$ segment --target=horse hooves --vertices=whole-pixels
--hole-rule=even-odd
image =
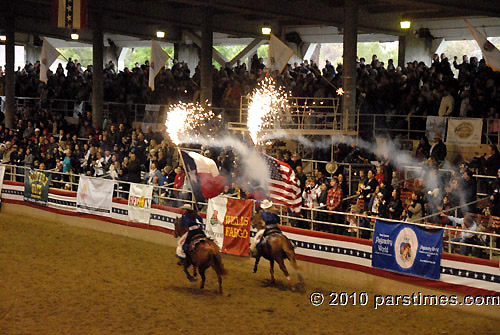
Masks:
[[[194,277],[192,276],[188,279],[192,282],[196,282],[197,281],[197,277],[195,275]]]
[[[303,276],[300,272],[298,275],[298,276],[300,283],[304,283],[305,281]]]
[[[253,271],[253,273],[256,273],[257,272],[257,268],[254,268]]]

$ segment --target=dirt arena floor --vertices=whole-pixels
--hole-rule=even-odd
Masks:
[[[278,283],[272,286],[268,285],[268,262],[262,262],[258,274],[251,274],[251,264],[248,260],[237,257],[224,256],[223,260],[229,273],[224,279],[224,295],[216,294],[217,284],[215,273],[211,270],[207,272],[206,290],[199,290],[198,285],[188,282],[175,260],[173,248],[63,224],[47,222],[37,222],[0,213],[0,335],[19,334],[211,334],[454,334],[499,334],[499,321],[449,308],[439,307],[383,307],[374,311],[371,300],[367,306],[327,306],[313,307],[310,302],[310,292],[318,291],[326,293],[332,290],[352,292],[356,289],[335,284],[308,280],[304,289],[293,292],[286,287],[284,275],[277,272]],[[377,292],[367,291],[370,298]]]

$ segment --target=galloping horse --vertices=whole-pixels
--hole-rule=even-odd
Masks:
[[[190,259],[194,269],[192,277],[187,270],[190,264],[187,260],[184,265],[184,271],[190,281],[196,281],[196,269],[198,269],[202,279],[199,289],[203,289],[205,284],[205,271],[211,266],[217,274],[219,286],[219,294],[222,294],[222,275],[227,273],[223,265],[219,249],[215,242],[206,238],[199,240],[195,236],[190,243],[187,257]],[[179,237],[183,236],[187,229],[181,225],[179,216],[175,222],[175,229],[174,236]]]
[[[259,247],[260,249],[260,255],[269,260],[270,264],[271,283],[275,283],[274,270],[274,262],[276,261],[286,277],[290,286],[294,285],[284,263],[284,259],[288,259],[290,263],[297,273],[300,282],[304,281],[303,277],[297,264],[293,244],[285,235],[278,233],[271,233],[271,234],[261,238],[265,239]],[[256,227],[259,230],[264,229],[265,225],[260,211],[255,213],[252,219],[252,226]],[[253,271],[256,272],[260,257],[256,257]]]

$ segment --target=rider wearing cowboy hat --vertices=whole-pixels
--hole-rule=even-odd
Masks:
[[[262,220],[265,222],[265,230],[262,232],[258,232],[255,237],[257,239],[256,248],[257,253],[256,258],[258,258],[260,253],[259,251],[259,247],[263,240],[263,239],[272,232],[282,233],[278,226],[280,223],[280,217],[276,214],[278,210],[274,207],[273,202],[265,198],[260,204]]]
[[[181,216],[181,225],[188,230],[182,249],[187,257],[183,260],[187,260],[188,254],[188,247],[191,240],[193,236],[200,234],[205,234],[202,228],[200,225],[203,221],[200,215],[195,212],[190,204],[184,204],[180,209],[185,209],[185,213]]]

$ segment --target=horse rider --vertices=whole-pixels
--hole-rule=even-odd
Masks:
[[[203,223],[201,216],[194,210],[190,204],[184,204],[180,209],[185,209],[185,213],[181,216],[181,226],[187,229],[187,231],[179,240],[179,244],[183,242],[181,250],[177,249],[177,255],[180,259],[179,265],[183,264],[187,261],[189,244],[193,236],[198,235],[205,235],[201,225],[199,225]]]
[[[272,233],[282,233],[278,226],[280,223],[280,218],[277,214],[277,210],[275,206],[274,208],[273,202],[265,198],[260,204],[262,220],[264,221],[265,225],[265,229],[260,231],[256,234],[255,238],[257,242],[256,244],[257,258],[259,255],[259,247],[262,242],[264,238]]]

